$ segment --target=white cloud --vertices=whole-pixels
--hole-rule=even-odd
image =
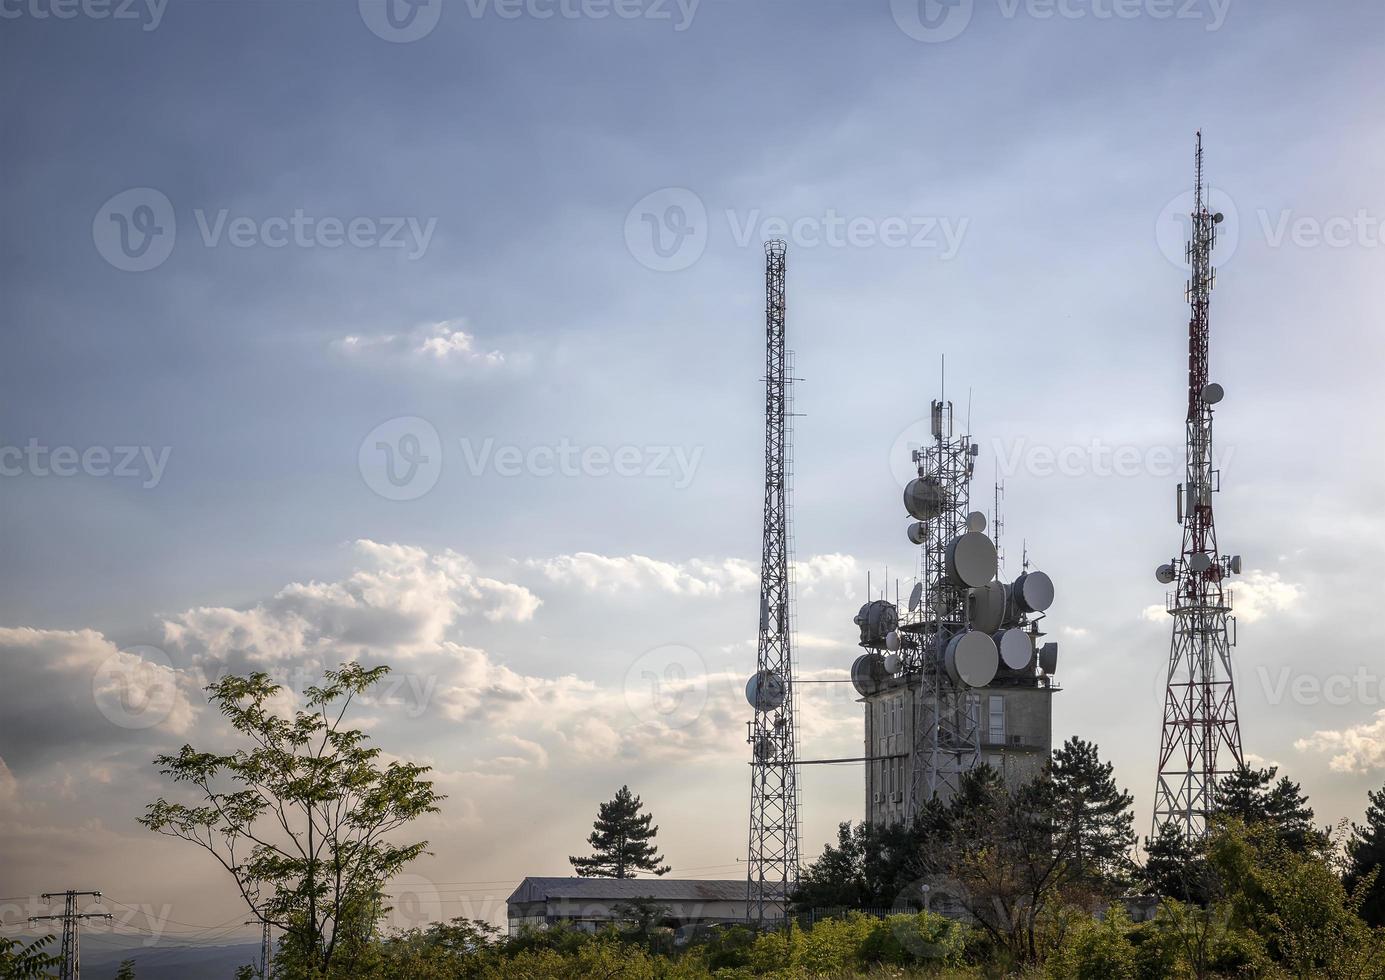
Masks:
[[[398,334],[352,335],[342,338],[336,346],[349,356],[379,360],[420,361],[485,370],[506,365],[506,355],[498,350],[482,350],[477,347],[475,335],[465,329],[465,320],[458,319],[422,325]]]
[[[622,593],[646,590],[662,591],[670,594],[696,596],[755,592],[760,586],[758,565],[744,559],[728,558],[715,560],[695,559],[679,563],[665,561],[640,555],[608,556],[586,552],[525,561],[525,566],[538,571],[551,581],[595,592]],[[859,576],[857,561],[849,555],[829,554],[816,556],[794,563],[794,578],[799,594],[806,597],[819,589],[849,598],[854,594],[853,584]]]
[[[1329,766],[1333,771],[1345,773],[1364,773],[1373,769],[1385,768],[1385,709],[1376,712],[1373,721],[1356,725],[1340,730],[1315,731],[1311,737],[1295,741],[1295,748],[1301,751],[1323,751],[1335,753],[1329,761]]]
[[[1231,587],[1233,595],[1233,608],[1237,617],[1247,622],[1256,622],[1274,613],[1293,611],[1299,607],[1304,597],[1304,591],[1301,586],[1283,580],[1278,572],[1265,572],[1257,569],[1249,572],[1245,577],[1236,579]]]
[[[164,623],[165,642],[202,660],[223,661],[239,667],[288,661],[333,662],[372,654],[406,658],[439,650],[460,618],[477,614],[491,621],[530,621],[542,601],[525,587],[480,575],[471,560],[450,550],[435,555],[417,547],[360,540],[354,545],[359,567],[340,582],[291,583],[268,600],[246,610],[207,606],[186,611]]]

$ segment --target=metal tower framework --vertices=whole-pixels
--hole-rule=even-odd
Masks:
[[[1190,309],[1185,483],[1179,486],[1177,510],[1183,529],[1182,553],[1166,567],[1160,579],[1177,582],[1165,605],[1173,620],[1153,822],[1155,834],[1167,822],[1176,825],[1190,841],[1204,836],[1219,779],[1244,762],[1232,670],[1231,592],[1222,582],[1239,569],[1239,558],[1225,558],[1219,553],[1213,515],[1212,495],[1220,489],[1220,472],[1214,468],[1212,428],[1214,404],[1221,399],[1221,389],[1208,381],[1210,293],[1216,282],[1211,259],[1222,214],[1210,212],[1204,193],[1202,139],[1199,131],[1196,146],[1196,192],[1186,256],[1191,271],[1186,290]]]
[[[760,622],[757,655],[757,677],[780,677],[783,685],[782,703],[774,707],[755,705],[749,740],[752,746],[747,917],[755,925],[784,919],[787,894],[797,883],[799,868],[799,802],[796,767],[797,749],[794,716],[795,699],[792,644],[793,620],[791,489],[792,467],[792,356],[786,347],[786,243],[776,240],[765,244],[766,342],[765,463]]]
[[[81,891],[69,890],[61,893],[43,893],[42,898],[49,902],[61,896],[65,902],[64,912],[59,915],[33,916],[29,918],[29,922],[62,921],[61,957],[62,961],[58,975],[59,980],[81,980],[79,923],[88,919],[112,919],[113,915],[105,913],[79,913],[77,902],[80,897],[92,897],[99,902],[103,894],[99,891]]]
[[[919,685],[915,703],[913,768],[910,777],[909,813],[917,813],[924,802],[938,796],[948,797],[957,790],[959,777],[979,765],[980,749],[979,698],[968,689],[953,682],[943,665],[943,651],[950,637],[967,627],[967,589],[950,583],[945,573],[947,544],[966,530],[966,519],[970,509],[970,483],[974,467],[974,455],[969,435],[953,436],[953,408],[950,401],[933,401],[931,409],[932,444],[913,453],[920,477],[931,477],[941,487],[943,504],[939,517],[927,522],[920,558],[921,599],[916,610],[902,616],[901,631],[913,634],[918,643],[904,652],[909,683]]]

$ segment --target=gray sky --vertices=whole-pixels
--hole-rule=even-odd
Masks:
[[[1238,593],[1241,722],[1246,750],[1302,782],[1323,821],[1357,817],[1385,774],[1385,637],[1373,617],[1381,552],[1380,384],[1381,157],[1380,5],[1187,0],[733,2],[438,0],[392,22],[381,2],[174,0],[99,18],[99,5],[3,0],[3,264],[0,444],[0,898],[88,886],[150,913],[133,925],[207,938],[244,917],[227,879],[198,852],[135,827],[144,802],[165,791],[148,762],[158,750],[223,738],[196,689],[219,670],[261,667],[299,679],[351,655],[398,668],[397,702],[361,708],[388,752],[434,764],[449,803],[424,830],[434,850],[400,886],[403,923],[445,915],[493,917],[520,876],[565,873],[598,805],[626,781],[654,810],[667,860],[685,876],[740,877],[747,815],[744,678],[753,670],[762,446],[762,239],[788,237],[790,341],[798,352],[796,525],[804,673],[829,677],[849,664],[865,578],[906,577],[914,559],[899,501],[901,454],[937,392],[939,356],[982,448],[977,497],[1004,475],[1011,575],[1023,546],[1059,587],[1050,621],[1063,648],[1054,735],[1095,739],[1148,822],[1169,631],[1153,569],[1174,552],[1186,332],[1180,238],[1195,128],[1204,129],[1216,205],[1227,212],[1213,304],[1212,375],[1228,388],[1216,425],[1225,491],[1217,503],[1222,548],[1246,557]],[[804,773],[805,855],[863,810],[861,773],[813,766]],[[801,704],[805,755],[851,753],[859,741],[859,708],[833,685],[816,685]]]

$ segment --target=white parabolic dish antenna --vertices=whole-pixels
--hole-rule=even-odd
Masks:
[[[1055,673],[1058,656],[1058,645],[1055,641],[1043,644],[1039,652],[1039,664],[1041,668],[1046,675],[1051,675]]]
[[[1033,654],[1033,646],[1028,634],[1019,629],[1008,629],[995,634],[994,639],[999,651],[1000,659],[1005,666],[1013,670],[1021,670],[1028,666]]]
[[[926,525],[921,522],[917,522],[910,525],[907,530],[907,534],[910,542],[916,545],[922,545],[926,537]]]
[[[973,630],[954,636],[945,649],[945,666],[949,675],[954,681],[975,688],[983,687],[995,678],[999,663],[999,656],[995,643],[988,634]]]
[[[948,576],[955,584],[977,588],[987,585],[995,578],[997,570],[997,556],[994,543],[982,533],[969,531],[954,539],[946,548],[946,568]]]
[[[923,584],[920,582],[915,584],[910,594],[908,602],[908,608],[909,612],[913,612],[917,610],[921,604],[923,589]]]
[[[1193,555],[1189,559],[1189,567],[1195,572],[1199,573],[1206,572],[1211,566],[1212,562],[1210,556],[1202,551]]]
[[[1043,612],[1051,606],[1054,598],[1054,586],[1049,576],[1040,570],[1023,573],[1015,582],[1012,591],[1016,602],[1023,611],[1033,613]]]
[[[907,512],[919,521],[927,521],[936,518],[944,507],[945,495],[941,486],[935,478],[928,476],[913,480],[905,488],[903,498]]]
[[[1167,563],[1160,565],[1156,571],[1156,577],[1159,582],[1163,584],[1169,584],[1173,582],[1176,576],[1173,566]]]
[[[854,688],[863,697],[871,695],[879,691],[888,675],[885,668],[885,660],[880,654],[870,653],[858,657],[851,667],[851,680]]]
[[[1006,608],[1006,589],[1003,583],[995,581],[972,591],[969,598],[970,621],[973,629],[993,634],[999,628],[1004,620]]]
[[[746,686],[746,697],[751,706],[761,711],[775,710],[783,705],[786,697],[786,688],[783,678],[776,672],[765,670],[752,675]]]
[[[973,511],[968,514],[966,520],[967,530],[973,532],[985,532],[987,525],[987,520],[985,514],[979,511]]]
[[[1205,385],[1200,394],[1201,399],[1205,404],[1212,405],[1218,404],[1224,397],[1224,388],[1218,383],[1212,382]]]

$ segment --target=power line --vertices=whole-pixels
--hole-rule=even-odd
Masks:
[[[64,911],[60,914],[29,917],[29,922],[48,921],[62,921],[62,944],[61,951],[62,963],[59,974],[59,980],[80,980],[80,923],[88,919],[113,919],[110,913],[78,913],[77,902],[79,897],[90,896],[101,902],[102,894],[99,890],[91,891],[68,890],[60,893],[45,893],[41,896],[44,901],[50,901],[60,895],[64,898]]]

